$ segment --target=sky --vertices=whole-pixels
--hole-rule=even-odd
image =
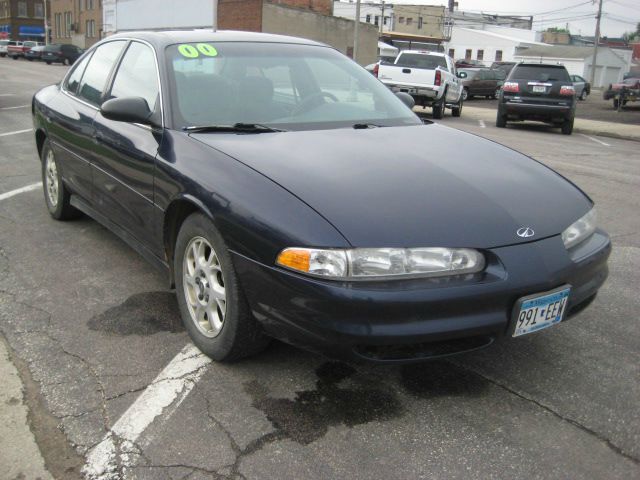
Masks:
[[[591,1],[571,0],[458,0],[458,10],[489,13],[521,15],[534,15],[534,30],[545,30],[550,27],[559,27],[566,28],[567,23],[572,34],[594,35],[598,4]],[[603,0],[603,15],[601,23],[601,36],[618,37],[628,31],[635,31],[635,26],[640,20],[640,0]],[[442,0],[385,0],[389,3],[422,4],[447,4]]]

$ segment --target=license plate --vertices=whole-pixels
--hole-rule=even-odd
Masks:
[[[513,337],[519,336],[531,333],[551,326],[562,321],[565,315],[570,291],[570,287],[563,287],[552,292],[524,297],[517,302],[516,317],[515,319],[516,323]]]
[[[533,92],[536,93],[545,93],[546,91],[546,87],[544,86],[533,86]]]

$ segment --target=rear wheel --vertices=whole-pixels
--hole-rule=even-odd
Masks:
[[[53,63],[50,61],[46,61],[47,66],[48,65],[51,65]]]
[[[506,126],[506,116],[498,109],[496,120],[496,127],[501,128],[505,128]]]
[[[574,119],[572,118],[573,119],[565,120],[562,125],[561,128],[562,133],[566,135],[571,135],[571,134],[573,130],[574,123]]]
[[[452,116],[455,117],[460,117],[461,115],[462,110],[463,106],[463,99],[461,98],[457,104],[452,107]]]
[[[48,140],[45,140],[42,150],[42,178],[45,201],[48,210],[51,216],[57,220],[65,220],[78,217],[81,213],[70,204],[70,194],[62,180],[61,173],[53,151]]]
[[[469,93],[468,88],[464,88],[462,94],[462,100],[465,101],[469,98]]]
[[[224,241],[212,222],[204,214],[196,213],[187,218],[180,229],[174,251],[174,269],[176,277],[176,293],[183,323],[195,345],[204,353],[217,361],[231,361],[257,353],[268,344],[268,339],[252,315]]]
[[[587,92],[584,88],[580,95],[579,99],[583,101],[586,100],[587,96]]]

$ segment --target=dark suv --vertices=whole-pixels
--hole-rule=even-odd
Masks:
[[[572,133],[574,121],[576,104],[575,88],[565,67],[561,65],[547,64],[520,63],[514,66],[504,83],[499,98],[496,126],[505,128],[507,121],[535,120],[549,123],[562,128],[562,133],[568,135]]]
[[[43,61],[50,65],[52,63],[59,63],[71,65],[83,54],[83,50],[71,44],[54,44],[45,47],[41,57]]]

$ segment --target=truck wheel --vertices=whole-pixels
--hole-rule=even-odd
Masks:
[[[469,93],[468,88],[464,88],[462,92],[462,97],[461,97],[463,101],[466,101],[469,97]]]
[[[566,119],[563,123],[561,127],[561,130],[564,135],[571,135],[571,134],[573,130],[574,122],[574,118],[567,120]]]
[[[461,115],[462,110],[463,106],[463,99],[461,98],[457,104],[452,107],[452,116],[455,117],[460,117]]]
[[[444,105],[439,103],[440,104],[434,104],[432,107],[432,115],[434,119],[442,119],[444,115]]]

